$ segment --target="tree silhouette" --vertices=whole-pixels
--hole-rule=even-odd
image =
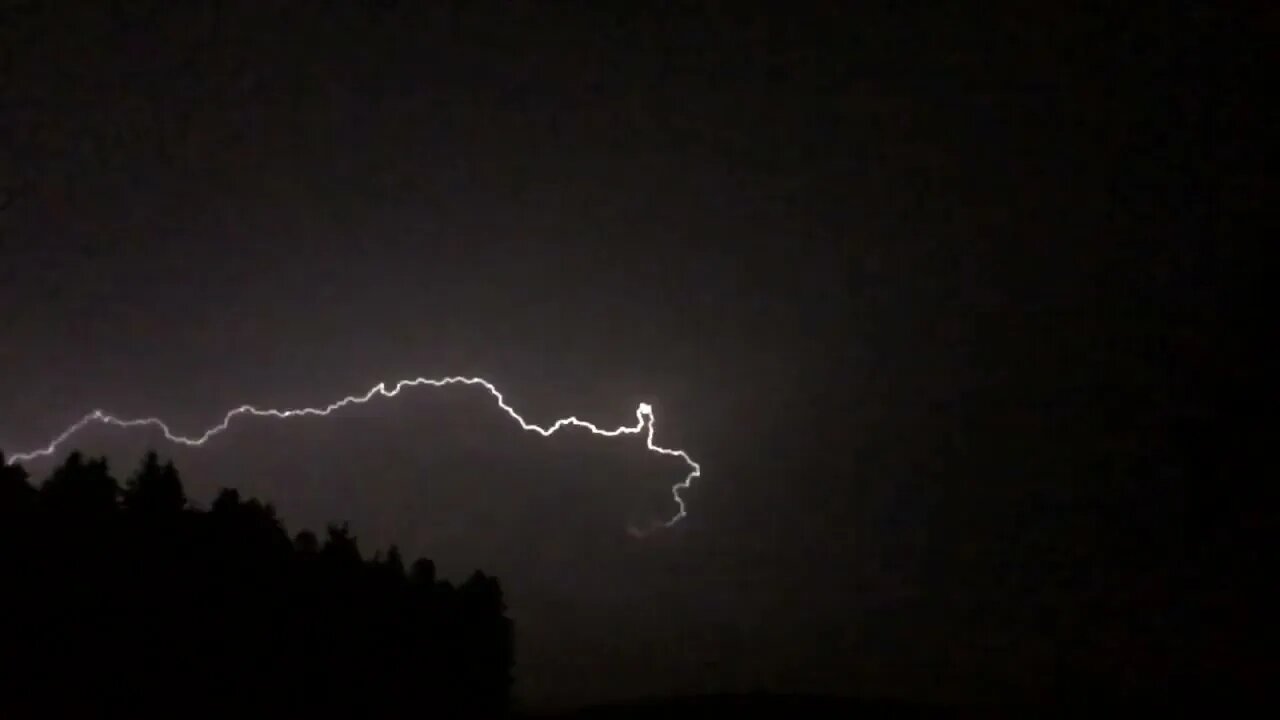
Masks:
[[[36,489],[21,466],[0,463],[0,644],[0,718],[37,708],[44,714],[95,712],[126,707],[168,714],[189,714],[193,704],[216,713],[344,709],[363,717],[401,715],[408,709],[448,716],[496,716],[507,711],[511,683],[512,631],[497,580],[478,571],[457,587],[436,578],[434,562],[415,558],[407,574],[400,550],[395,545],[365,561],[357,540],[345,523],[328,525],[323,543],[307,529],[290,538],[272,505],[223,488],[207,511],[189,507],[177,469],[148,452],[121,490],[105,459],[71,453]]]
[[[171,461],[161,465],[156,452],[148,452],[137,470],[126,483],[122,498],[124,509],[151,515],[174,515],[185,507],[187,500],[178,474]]]
[[[424,558],[420,558],[413,563],[411,573],[411,580],[417,585],[421,587],[430,588],[435,585],[436,575],[436,569],[434,564],[431,560]]]
[[[384,565],[391,574],[396,577],[401,578],[405,578],[405,569],[402,557],[398,547],[393,544],[388,550]]]
[[[80,452],[72,452],[66,460],[45,482],[40,490],[41,500],[51,509],[79,517],[90,516],[104,517],[115,510],[120,490],[118,483],[111,475],[105,457],[85,460]]]
[[[35,503],[38,493],[27,481],[28,475],[24,468],[19,465],[9,465],[2,452],[0,452],[0,512],[13,513],[19,513],[26,512]]]

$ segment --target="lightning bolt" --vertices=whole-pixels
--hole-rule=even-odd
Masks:
[[[60,446],[86,426],[97,423],[126,428],[148,426],[157,427],[170,442],[191,447],[200,447],[227,429],[234,419],[243,415],[283,419],[306,416],[325,417],[348,406],[365,404],[379,396],[389,398],[399,395],[404,389],[422,386],[441,387],[451,385],[481,386],[495,399],[499,407],[518,423],[522,430],[534,432],[546,437],[566,427],[584,428],[595,435],[609,437],[644,434],[647,450],[661,455],[679,457],[690,469],[682,481],[672,486],[671,493],[679,510],[666,521],[656,521],[647,529],[628,526],[628,532],[635,537],[642,537],[657,529],[672,527],[687,515],[686,505],[680,491],[690,487],[701,474],[701,466],[683,450],[661,447],[654,442],[655,420],[652,405],[641,402],[635,412],[635,425],[606,429],[573,416],[559,419],[549,426],[541,426],[526,421],[505,400],[501,392],[490,382],[481,378],[451,376],[435,379],[418,377],[399,381],[389,388],[385,382],[379,383],[363,394],[347,396],[324,407],[310,407],[284,410],[242,405],[227,412],[219,423],[192,437],[177,434],[161,419],[154,417],[128,419],[117,417],[99,409],[94,410],[69,427],[43,447],[9,456],[8,464],[31,461],[55,454]]]

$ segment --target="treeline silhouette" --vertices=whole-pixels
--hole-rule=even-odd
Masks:
[[[8,464],[0,453],[0,688],[0,717],[17,708],[65,709],[148,707],[172,715],[219,709],[356,709],[359,716],[426,714],[485,716],[504,714],[509,704],[513,660],[512,629],[497,580],[478,571],[457,586],[437,578],[433,561],[418,558],[408,568],[395,546],[366,560],[346,525],[330,525],[324,538],[305,530],[290,538],[272,506],[224,488],[207,511],[189,505],[177,469],[150,452],[122,486],[103,458],[86,458],[79,452],[70,454],[37,489],[22,466]]]

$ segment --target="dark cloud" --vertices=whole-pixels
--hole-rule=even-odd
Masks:
[[[1234,500],[1205,516],[1199,498],[1242,457],[1189,449],[1244,380],[1225,359],[1235,341],[1218,319],[1254,286],[1224,238],[1262,205],[1260,161],[1225,126],[1266,123],[1247,110],[1257,26],[1220,11],[1185,9],[1087,15],[1025,10],[992,17],[955,11],[771,11],[692,5],[621,10],[608,6],[278,2],[171,4],[7,3],[0,13],[4,42],[0,222],[0,439],[8,453],[36,446],[91,408],[162,417],[193,433],[239,404],[310,406],[399,377],[463,374],[488,377],[534,422],[575,414],[606,425],[630,422],[637,402],[655,404],[660,443],[686,449],[705,466],[684,524],[639,543],[625,534],[626,524],[668,514],[681,463],[647,454],[636,440],[525,436],[479,392],[424,390],[323,421],[245,422],[200,451],[169,447],[200,501],[231,477],[250,495],[273,499],[292,528],[345,518],[369,548],[395,541],[456,575],[479,566],[503,579],[518,629],[518,691],[536,703],[695,690],[765,688],[957,697],[1058,691],[1075,683],[1161,685],[1171,672],[1206,673],[1199,629],[1172,651],[1157,606],[1203,618],[1185,558],[1229,576],[1204,546],[1241,522]],[[155,436],[94,428],[76,443],[127,466]],[[1131,659],[1125,676],[1100,662]]]

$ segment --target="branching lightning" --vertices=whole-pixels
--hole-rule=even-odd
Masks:
[[[379,396],[389,398],[395,397],[406,388],[425,386],[439,387],[456,384],[481,386],[491,394],[500,408],[519,424],[523,430],[535,432],[546,437],[568,426],[583,428],[595,435],[610,437],[645,434],[647,450],[661,455],[678,457],[687,464],[689,471],[682,481],[672,486],[671,493],[679,510],[667,520],[655,522],[649,529],[627,528],[633,536],[643,536],[661,527],[671,527],[687,515],[686,506],[680,492],[689,487],[701,473],[701,466],[683,450],[661,447],[654,442],[655,417],[650,403],[640,403],[635,412],[635,425],[604,429],[574,416],[559,419],[549,426],[541,426],[526,421],[505,400],[501,392],[486,379],[452,376],[435,379],[419,377],[400,381],[390,388],[383,381],[362,395],[347,396],[326,406],[291,409],[262,409],[249,405],[242,405],[227,412],[219,423],[192,437],[177,434],[161,419],[154,417],[128,419],[117,417],[99,409],[94,410],[69,427],[42,448],[11,455],[7,463],[27,462],[55,454],[60,446],[86,426],[97,423],[126,428],[148,426],[157,427],[170,442],[192,447],[200,447],[227,429],[234,419],[244,415],[283,419],[305,416],[327,416],[348,406],[365,404]]]

